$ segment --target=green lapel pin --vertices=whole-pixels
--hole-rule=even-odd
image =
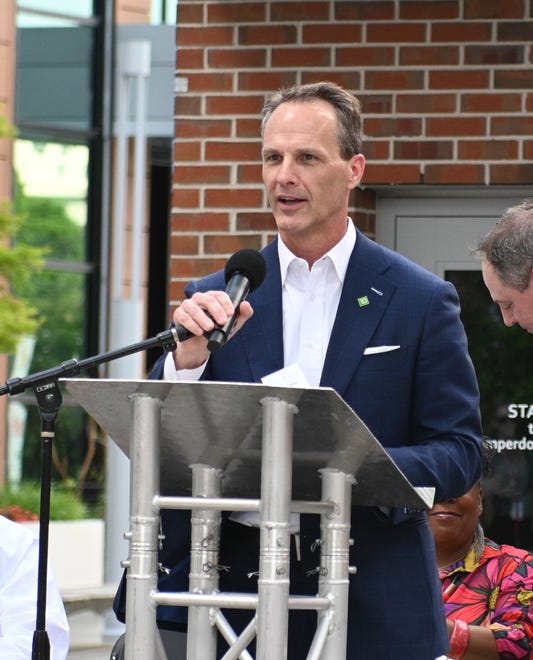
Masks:
[[[364,296],[357,299],[357,300],[359,307],[363,307],[369,305],[370,303],[370,302],[367,296]]]

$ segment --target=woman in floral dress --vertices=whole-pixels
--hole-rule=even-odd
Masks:
[[[533,555],[526,550],[507,545],[500,545],[485,537],[479,521],[483,510],[481,482],[477,482],[464,496],[434,506],[429,513],[429,521],[434,536],[450,642],[449,658],[468,660],[524,660],[533,658]]]

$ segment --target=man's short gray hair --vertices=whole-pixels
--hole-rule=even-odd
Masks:
[[[507,209],[493,229],[479,241],[475,252],[479,254],[492,266],[504,285],[523,291],[528,288],[533,266],[533,199],[526,199],[521,204]]]
[[[332,105],[337,115],[338,135],[341,157],[345,160],[349,160],[353,155],[361,153],[363,136],[362,128],[361,107],[359,99],[354,95],[333,82],[323,81],[309,84],[297,85],[282,89],[272,94],[266,99],[262,112],[261,135],[264,135],[265,128],[273,112],[282,104],[288,102],[307,102],[322,100]]]

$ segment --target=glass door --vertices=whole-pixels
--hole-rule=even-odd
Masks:
[[[468,336],[470,353],[476,369],[481,395],[481,405],[484,434],[490,438],[494,451],[490,474],[483,479],[484,501],[483,525],[487,536],[512,545],[533,549],[533,499],[532,495],[533,475],[533,383],[529,367],[533,362],[533,337],[518,327],[508,328],[503,325],[499,309],[492,301],[484,285],[480,271],[464,270],[447,270],[444,277],[456,286],[461,300],[463,322]]]
[[[519,328],[504,327],[498,307],[493,303],[482,281],[479,259],[471,252],[479,239],[492,228],[505,209],[519,202],[522,198],[473,198],[381,199],[378,210],[377,240],[417,262],[455,285],[461,301],[462,319],[469,340],[469,349],[477,374],[481,395],[481,409],[484,433],[489,438],[494,449],[491,472],[483,481],[484,493],[483,524],[487,535],[497,541],[533,550],[533,500],[532,493],[533,471],[533,381],[530,370],[533,359],[533,337]]]

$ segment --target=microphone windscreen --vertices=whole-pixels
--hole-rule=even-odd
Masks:
[[[225,272],[226,284],[234,274],[239,272],[245,275],[249,281],[250,285],[250,292],[261,286],[266,274],[266,262],[262,254],[258,251],[249,248],[245,248],[233,254],[226,263]]]

